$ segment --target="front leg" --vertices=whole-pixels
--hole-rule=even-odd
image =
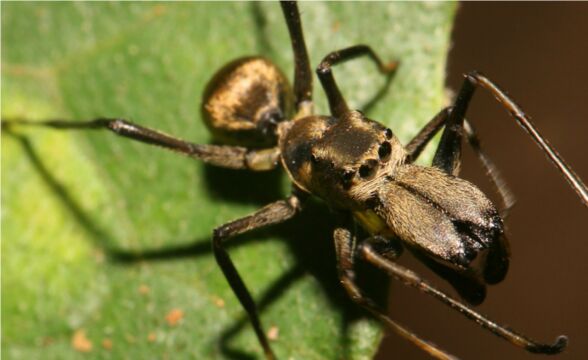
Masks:
[[[267,359],[276,359],[273,353],[261,324],[256,306],[250,293],[238,272],[225,247],[225,242],[231,238],[241,234],[267,226],[281,223],[291,218],[301,210],[301,205],[300,200],[296,195],[292,195],[288,199],[275,202],[264,207],[253,214],[231,222],[216,228],[213,233],[213,251],[217,262],[233,291],[246,311],[252,324],[259,341],[264,350],[265,355]]]
[[[500,197],[501,202],[500,207],[500,212],[502,219],[506,218],[510,210],[514,205],[515,199],[497,167],[481,147],[481,143],[475,130],[468,120],[464,118],[463,127],[465,131],[468,143],[480,161]],[[408,153],[408,161],[412,163],[417,159],[428,144],[433,138],[446,124],[451,112],[451,108],[444,108],[430,120],[406,146],[405,148]],[[455,168],[452,169],[452,175],[458,175],[458,166],[453,162]]]
[[[401,324],[388,317],[383,310],[378,307],[373,300],[363,295],[355,280],[355,274],[354,265],[355,261],[353,236],[348,226],[341,226],[334,230],[334,239],[336,250],[339,277],[341,283],[352,300],[359,305],[364,308],[398,334],[435,358],[445,360],[456,360],[457,358],[432,344],[422,339]]]
[[[407,285],[418,289],[452,308],[491,332],[516,346],[521,347],[532,353],[552,354],[556,354],[562,351],[567,344],[567,337],[563,336],[559,336],[554,344],[545,344],[537,342],[525,336],[495,322],[478,313],[469,307],[432,286],[424,280],[416,273],[379,254],[375,245],[368,240],[361,243],[358,250],[358,257],[372,264]]]

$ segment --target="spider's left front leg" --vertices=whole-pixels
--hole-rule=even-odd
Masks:
[[[463,125],[468,143],[481,163],[495,189],[500,197],[500,202],[499,212],[502,218],[505,220],[515,203],[515,199],[497,167],[482,148],[478,135],[471,123],[464,119]],[[417,159],[425,148],[433,138],[446,124],[452,109],[448,106],[433,117],[405,147],[408,153],[408,161],[412,163]],[[458,175],[459,167],[456,163],[459,159],[459,155],[460,149],[452,151],[453,161],[451,170],[453,175]],[[454,142],[452,146],[461,146],[460,142]]]
[[[516,346],[523,348],[532,353],[552,354],[556,354],[562,351],[567,344],[567,338],[564,336],[559,336],[554,344],[546,344],[537,342],[504,326],[500,325],[475,311],[468,306],[437,289],[424,280],[416,273],[396,263],[388,256],[384,256],[380,254],[377,248],[379,244],[375,242],[372,237],[361,242],[358,246],[358,257],[384,271],[389,275],[401,281],[406,285],[417,288],[424,293],[430,295],[436,299],[452,308],[491,332]],[[422,347],[425,352],[429,350]],[[436,355],[430,352],[434,356]]]

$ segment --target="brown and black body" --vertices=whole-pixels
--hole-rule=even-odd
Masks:
[[[435,168],[413,165],[406,151],[391,130],[355,111],[349,111],[340,118],[299,114],[294,120],[286,121],[290,110],[286,99],[291,99],[290,85],[280,71],[270,61],[257,57],[249,57],[236,60],[223,67],[212,79],[206,89],[202,108],[206,123],[219,140],[243,146],[271,146],[277,143],[281,161],[289,176],[298,189],[319,197],[338,210],[351,211],[356,219],[370,234],[397,238],[410,249],[426,255],[434,269],[448,268],[455,271],[467,280],[467,287],[460,282],[454,283],[461,295],[473,303],[482,302],[485,292],[484,283],[497,283],[505,277],[508,266],[508,258],[502,223],[497,210],[482,192],[470,183]],[[486,261],[489,253],[500,254],[499,261]]]
[[[280,70],[270,61],[261,57],[246,57],[232,61],[217,72],[208,84],[203,95],[202,110],[203,119],[213,135],[221,143],[257,147],[270,146],[276,143],[276,127],[279,122],[291,118],[292,112],[293,97],[288,80]]]
[[[454,283],[460,293],[469,301],[475,303],[481,302],[485,293],[483,283],[497,283],[503,279],[508,268],[508,252],[501,219],[492,203],[477,187],[470,183],[433,167],[425,167],[411,164],[407,152],[390,130],[357,111],[350,111],[346,117],[338,119],[324,116],[311,116],[300,119],[291,124],[284,124],[285,134],[280,137],[280,148],[282,155],[282,162],[294,184],[302,190],[320,197],[338,210],[351,211],[354,217],[371,235],[396,238],[411,250],[420,252],[433,262],[434,269],[449,268],[469,280],[466,288],[460,283]]]
[[[333,233],[340,282],[351,298],[396,332],[436,358],[451,359],[455,357],[424,340],[391,318],[362,292],[355,280],[355,263],[363,261],[441,301],[507,341],[535,353],[554,354],[563,350],[567,340],[562,335],[552,344],[539,343],[494,322],[474,311],[467,305],[436,289],[415,273],[395,262],[403,248],[407,248],[439,275],[448,281],[468,303],[477,304],[483,301],[487,284],[496,284],[505,278],[509,263],[509,252],[500,212],[476,186],[458,177],[462,142],[464,134],[499,191],[502,211],[508,209],[512,202],[495,167],[481,150],[475,133],[465,118],[467,108],[477,86],[487,90],[506,108],[519,125],[525,129],[560,171],[584,203],[588,206],[588,189],[540,134],[520,108],[489,79],[475,72],[467,74],[453,106],[443,109],[405,147],[398,141],[392,130],[348,107],[333,77],[332,68],[338,64],[364,55],[375,63],[382,74],[391,75],[397,63],[384,64],[369,46],[357,45],[328,54],[319,65],[316,72],[329,102],[330,114],[322,116],[312,113],[312,75],[296,2],[281,2],[291,39],[295,64],[294,83],[292,89],[283,73],[270,61],[260,57],[248,57],[235,60],[218,71],[209,83],[203,96],[202,113],[204,120],[220,145],[195,144],[121,119],[98,119],[82,122],[62,120],[35,122],[24,120],[2,121],[3,128],[19,124],[47,126],[60,129],[103,129],[132,140],[162,147],[220,167],[264,171],[282,165],[293,183],[293,194],[286,199],[271,203],[250,215],[222,225],[214,230],[212,242],[215,257],[230,286],[246,311],[267,359],[275,358],[261,324],[255,303],[227,251],[226,242],[235,236],[266,226],[286,221],[302,210],[303,201],[309,194],[319,197],[345,217]],[[443,133],[430,168],[413,164],[430,139],[442,128]],[[370,235],[364,239],[357,239],[349,218],[355,219]]]

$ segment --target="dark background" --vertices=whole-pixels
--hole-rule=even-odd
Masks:
[[[588,238],[585,228],[588,212],[565,181],[530,139],[485,91],[479,90],[467,115],[480,134],[484,147],[500,169],[518,202],[505,222],[512,252],[511,267],[505,282],[489,288],[487,299],[478,309],[500,323],[506,324],[539,341],[552,342],[559,333],[569,335],[569,347],[556,359],[588,359],[588,261]],[[461,4],[456,21],[449,60],[447,84],[454,92],[459,89],[464,71],[479,70],[496,82],[514,98],[533,119],[539,130],[584,180],[588,179],[588,22],[588,3],[469,3]],[[527,353],[483,330],[460,315],[415,290],[394,282],[391,289],[389,313],[422,336],[462,359],[536,359],[542,357]],[[386,335],[377,359],[427,359],[431,358],[396,335],[391,333]],[[462,176],[480,186],[487,194],[496,199],[487,179],[472,152],[468,148],[464,153]],[[444,289],[450,289],[408,256],[401,262],[416,269]]]

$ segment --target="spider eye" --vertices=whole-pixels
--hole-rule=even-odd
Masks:
[[[310,158],[312,163],[314,163],[314,164],[318,163],[318,159],[316,155],[315,154],[311,154]]]
[[[344,183],[348,183],[352,180],[355,175],[355,171],[351,170],[345,170],[342,175],[342,178]]]
[[[389,157],[391,153],[391,146],[389,142],[385,142],[381,144],[378,150],[378,154],[381,160],[387,160]]]
[[[359,173],[360,177],[365,178],[363,179],[368,178],[375,174],[375,171],[377,167],[378,163],[378,161],[374,159],[370,159],[368,160],[359,169]]]
[[[388,127],[385,131],[385,135],[387,139],[391,139],[393,135],[393,133],[391,129],[389,128]]]

